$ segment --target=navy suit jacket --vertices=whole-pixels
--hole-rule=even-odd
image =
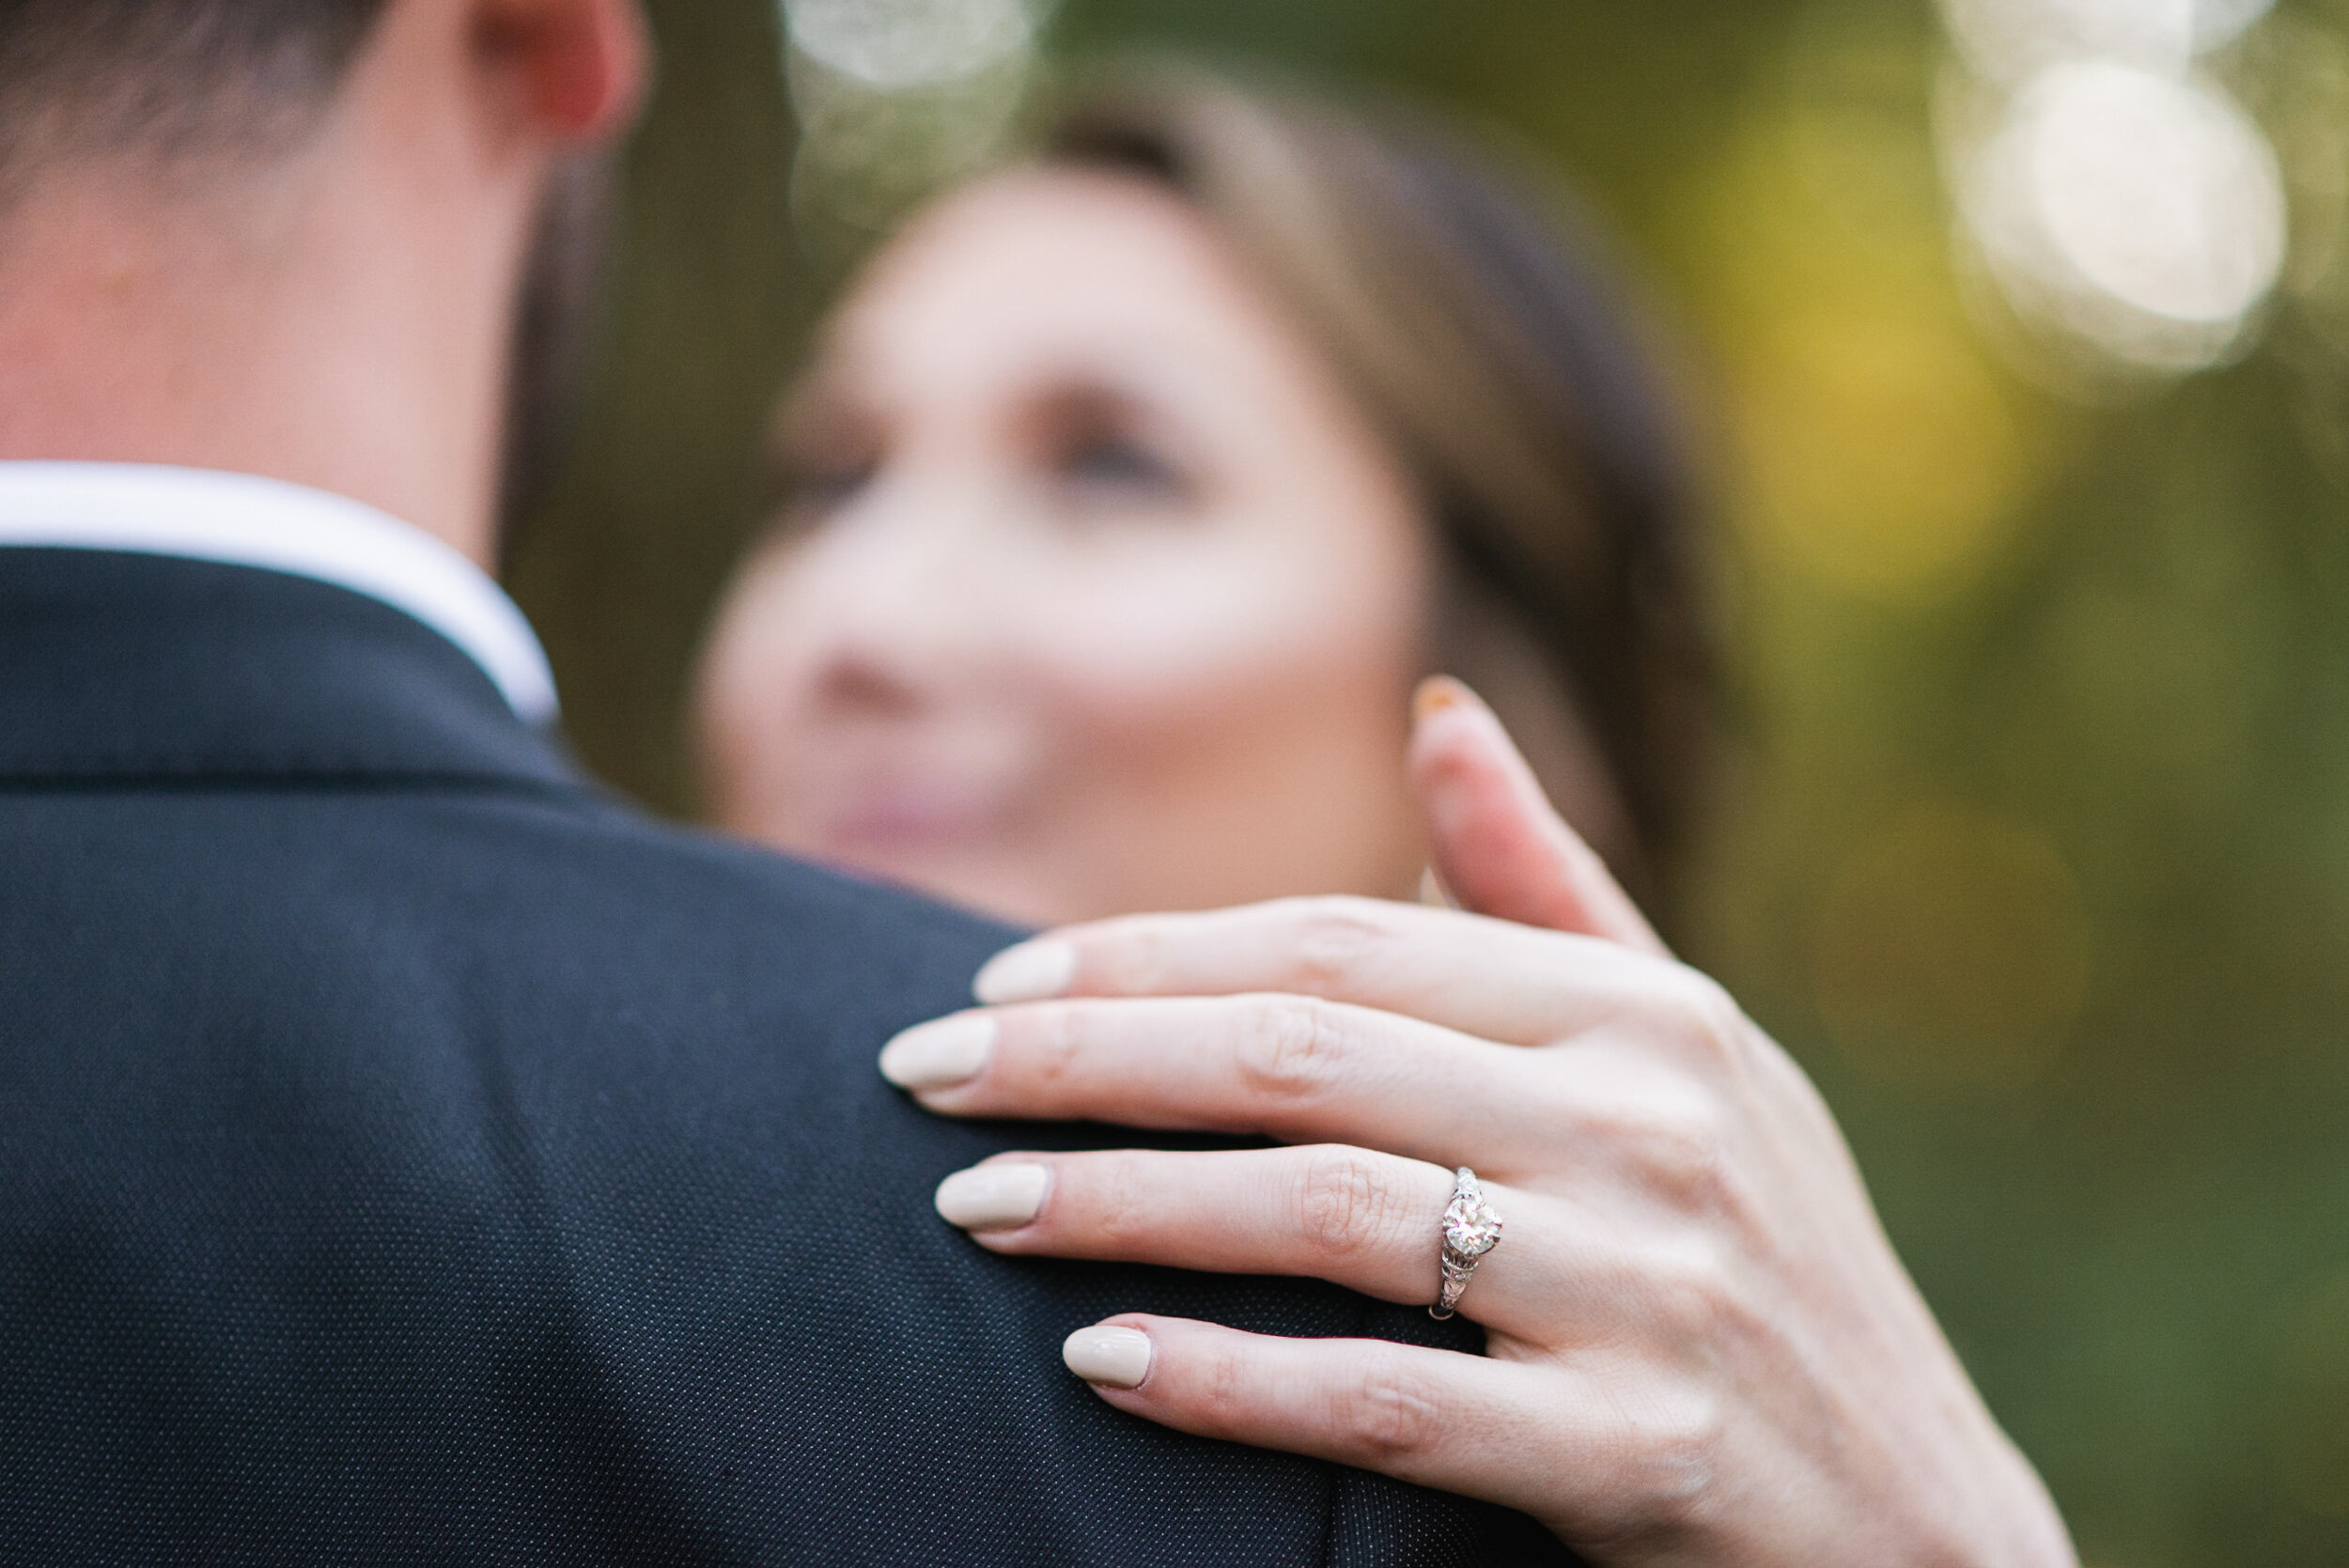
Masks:
[[[943,1174],[1009,1146],[1071,1147],[1112,1133],[953,1124],[925,1115],[877,1078],[875,1053],[894,1029],[963,1004],[974,967],[1011,934],[967,916],[648,821],[587,787],[455,646],[400,613],[342,589],[261,570],[113,552],[0,548],[0,1562],[525,1562],[991,1564],[1439,1564],[1565,1560],[1523,1519],[1358,1472],[1177,1436],[1111,1409],[1060,1367],[1062,1336],[1115,1310],[1155,1310],[1298,1335],[1372,1333],[1473,1349],[1473,1331],[1313,1283],[990,1257],[936,1218],[929,1194]]]

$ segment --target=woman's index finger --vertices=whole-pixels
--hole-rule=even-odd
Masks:
[[[983,968],[973,988],[980,1002],[994,1005],[1066,998],[1215,996],[1274,993],[1311,997],[1391,1012],[1498,1043],[1525,1046],[1551,1045],[1661,989],[1677,965],[1597,938],[1541,930],[1460,911],[1354,897],[1284,899],[1220,912],[1133,916],[1065,928],[1009,950]]]

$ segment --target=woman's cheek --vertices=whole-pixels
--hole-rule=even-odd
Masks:
[[[1238,721],[1250,707],[1268,698],[1284,701],[1337,651],[1341,640],[1323,605],[1246,556],[1174,563],[1160,556],[1114,574],[1097,573],[1031,604],[1026,619],[1030,682],[1046,693],[1070,728],[1129,746],[1152,741],[1157,749],[1188,747],[1199,732]]]
[[[1209,570],[1162,570],[1051,594],[1028,619],[1022,669],[1005,684],[1024,694],[1038,767],[1038,831],[1071,882],[1114,879],[1091,900],[1106,907],[1216,903],[1364,881],[1357,858],[1390,834],[1409,680],[1416,673],[1413,625],[1381,597],[1351,592],[1342,572],[1329,593],[1314,593],[1310,575],[1279,562],[1221,562]],[[1315,823],[1299,815],[1344,824],[1345,844],[1313,849]],[[1252,877],[1290,864],[1297,885],[1259,886]]]

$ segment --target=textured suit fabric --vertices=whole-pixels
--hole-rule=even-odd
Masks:
[[[1112,1410],[1059,1368],[1060,1338],[1114,1310],[1159,1310],[1291,1334],[1376,1333],[1470,1348],[1472,1331],[1315,1284],[989,1257],[935,1218],[928,1196],[942,1174],[1010,1146],[1072,1147],[1117,1134],[951,1124],[926,1115],[879,1082],[873,1059],[893,1030],[963,1003],[973,969],[1010,934],[974,919],[646,820],[587,788],[457,649],[403,614],[341,589],[243,567],[89,551],[0,548],[0,1562],[1473,1563],[1565,1560],[1521,1519],[1349,1470],[1185,1438]]]

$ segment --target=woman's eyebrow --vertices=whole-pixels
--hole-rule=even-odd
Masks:
[[[1147,411],[1148,395],[1091,371],[1042,378],[1024,400],[1034,411],[1060,418],[1075,420],[1127,420]]]
[[[1139,347],[1112,357],[1106,365],[1100,357],[1071,357],[1045,362],[1024,379],[1029,391],[1023,400],[1033,407],[1080,413],[1152,416],[1168,411],[1190,414],[1209,413],[1233,400],[1225,378],[1213,366],[1198,364],[1191,356]]]

